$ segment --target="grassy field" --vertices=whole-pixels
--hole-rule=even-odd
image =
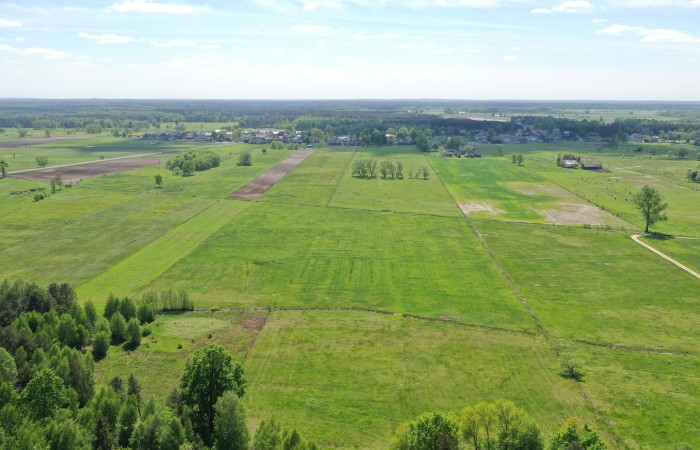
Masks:
[[[192,143],[185,145],[176,143],[156,145],[151,141],[147,141],[106,137],[92,137],[67,140],[14,148],[0,148],[0,159],[4,159],[9,163],[8,172],[37,168],[36,158],[40,156],[48,156],[48,167],[75,163],[93,161],[152,153],[158,153],[192,147]]]
[[[195,249],[211,235],[241,212],[247,205],[241,202],[224,200],[214,203],[182,224],[169,230],[152,242],[109,268],[78,288],[77,292],[81,299],[89,298],[94,299],[97,306],[102,308],[104,299],[103,292],[112,292],[118,296],[128,295],[149,283]]]
[[[445,317],[466,322],[520,329],[531,329],[532,325],[526,313],[491,263],[466,223],[461,219],[397,214],[329,208],[320,210],[316,207],[269,205],[261,203],[244,211],[238,218],[218,231],[212,238],[149,285],[148,289],[186,288],[206,306],[352,307],[373,308],[436,317]]]
[[[690,267],[699,268],[700,240],[673,238],[680,235],[698,238],[698,191],[684,179],[689,162],[651,155],[647,146],[641,155],[594,144],[508,145],[500,158],[495,146],[484,146],[481,159],[451,158],[421,154],[413,147],[315,149],[315,153],[263,196],[251,203],[227,199],[227,195],[293,153],[240,144],[217,147],[222,167],[184,178],[172,176],[163,165],[91,178],[34,203],[32,190],[42,183],[0,178],[0,278],[23,278],[43,284],[66,281],[77,287],[80,297],[101,305],[110,291],[122,295],[149,290],[186,289],[198,307],[262,308],[243,311],[202,312],[160,316],[142,346],[130,353],[113,346],[106,360],[97,364],[97,383],[136,372],[147,394],[163,398],[176,386],[188,355],[210,342],[223,343],[246,368],[250,383],[246,402],[251,426],[273,414],[325,448],[380,448],[400,422],[435,408],[456,411],[479,400],[510,399],[531,412],[548,436],[568,415],[580,415],[605,435],[612,448],[673,448],[673,444],[699,445],[693,419],[697,414],[699,346],[695,337],[700,315],[697,280],[629,239],[643,224],[628,197],[646,183],[658,187],[669,202],[669,220],[657,228],[668,236],[646,241]],[[369,159],[403,161],[405,180],[353,178],[352,162]],[[594,173],[555,167],[556,154],[567,152],[602,161],[608,171]],[[579,384],[559,376],[562,360],[578,361],[585,378]],[[88,155],[68,141],[51,144],[68,159]],[[425,165],[430,171],[430,180],[408,179],[408,171]],[[236,167],[239,154],[251,150],[254,166]],[[509,161],[512,152],[525,154],[523,167]],[[156,173],[165,177],[162,189],[153,184]],[[87,144],[106,150],[109,141]],[[349,308],[387,311],[380,314]],[[437,320],[411,319],[408,314]]]
[[[526,165],[527,169],[581,198],[613,214],[628,224],[627,228],[643,228],[643,221],[631,202],[632,195],[647,184],[658,189],[669,204],[668,215],[670,220],[657,224],[655,231],[672,234],[694,236],[699,235],[700,210],[695,207],[699,192],[696,187],[689,184],[685,176],[690,163],[688,160],[634,157],[610,150],[603,153],[591,152],[590,146],[567,144],[561,147],[560,153],[571,152],[585,159],[595,159],[601,162],[606,170],[604,172],[564,169],[557,167],[555,163],[556,153],[549,151],[543,151],[541,145],[508,146],[506,152],[512,149],[527,148]]]
[[[700,273],[700,239],[690,238],[674,238],[662,235],[650,235],[652,236],[640,238],[646,243],[691,269]]]
[[[252,384],[247,400],[252,418],[259,420],[274,414],[306,435],[315,435],[320,443],[335,447],[383,448],[398,424],[428,410],[439,409],[458,412],[464,407],[481,400],[510,399],[527,409],[543,426],[548,433],[554,431],[563,417],[578,415],[591,419],[574,383],[558,376],[559,364],[541,338],[524,335],[467,328],[390,316],[353,312],[313,312],[275,312],[258,337],[246,365]]]
[[[552,337],[587,341],[599,344],[684,353],[700,354],[700,348],[693,332],[700,317],[700,297],[698,293],[697,279],[632,241],[629,236],[623,233],[567,227],[514,224],[491,221],[484,221],[474,225],[483,233],[490,248],[533,308],[545,328]]]
[[[563,352],[565,356],[577,362],[584,375],[584,385],[594,404],[605,417],[610,427],[619,438],[619,448],[666,448],[670,449],[693,448],[700,446],[700,427],[697,418],[700,413],[700,404],[697,400],[700,395],[700,362],[697,357],[665,355],[630,352],[570,344]]]

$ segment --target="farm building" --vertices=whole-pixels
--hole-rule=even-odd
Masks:
[[[596,161],[590,161],[582,163],[581,168],[585,170],[598,170],[602,169],[602,164]]]

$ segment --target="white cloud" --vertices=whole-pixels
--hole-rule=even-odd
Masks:
[[[132,42],[135,40],[134,38],[127,36],[112,34],[105,34],[95,35],[82,32],[77,35],[83,39],[95,41],[98,44],[122,44]]]
[[[337,10],[342,9],[343,5],[342,1],[338,0],[299,0],[302,5],[302,9],[309,11],[314,11],[320,9],[326,9]]]
[[[536,8],[531,10],[531,13],[536,14],[566,13],[574,14],[581,13],[589,13],[594,10],[594,6],[591,2],[584,0],[570,0],[562,3],[551,8]]]
[[[499,6],[501,2],[500,0],[435,0],[431,1],[427,0],[414,0],[407,2],[407,6],[414,8],[439,7],[442,8],[457,8],[461,7],[476,8],[491,8]],[[404,2],[393,2],[400,5]]]
[[[0,28],[21,28],[24,24],[20,21],[4,19],[0,18]]]
[[[44,48],[31,48],[21,49],[10,46],[11,45],[0,44],[0,52],[3,52],[15,55],[24,56],[34,56],[43,58],[48,59],[62,59],[66,57],[67,53],[52,49]]]
[[[273,10],[279,13],[285,14],[293,12],[297,10],[297,8],[291,4],[287,2],[283,2],[274,0],[252,0],[252,4],[257,7],[266,9]]]
[[[362,34],[356,34],[352,36],[352,40],[353,39],[357,41],[365,41],[371,39],[371,36],[366,35]]]
[[[318,34],[327,33],[333,30],[331,28],[326,26],[316,25],[297,25],[292,28],[292,31],[299,33],[308,34]]]
[[[679,7],[695,8],[700,7],[700,0],[607,0],[607,6],[621,8],[656,8]]]
[[[700,36],[695,35],[679,30],[659,28],[649,28],[641,26],[632,26],[616,24],[603,29],[598,30],[596,34],[603,35],[620,36],[626,34],[633,34],[642,37],[641,42],[650,43],[665,43],[688,44],[700,44]]]
[[[167,3],[151,2],[143,0],[125,0],[121,2],[112,4],[108,9],[112,11],[123,12],[157,13],[162,14],[195,14],[205,12],[210,9],[208,7],[200,6],[195,6],[178,3]]]
[[[220,47],[220,45],[218,44],[207,44],[202,46],[202,49],[210,50],[215,49],[219,49]]]
[[[608,19],[592,19],[591,22],[595,24],[599,24],[608,22]]]
[[[512,55],[506,55],[501,58],[503,62],[510,62],[517,61],[518,59],[516,56]]]
[[[168,48],[183,47],[196,45],[196,42],[179,39],[173,39],[175,40],[163,41],[150,41],[150,43],[153,47],[160,48]]]

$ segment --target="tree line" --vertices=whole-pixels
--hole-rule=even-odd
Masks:
[[[547,445],[538,426],[526,412],[509,401],[499,400],[493,403],[483,402],[464,408],[459,416],[452,413],[434,412],[425,414],[400,426],[389,445],[392,450],[424,450],[429,449],[452,450],[468,449],[479,450],[562,450],[606,450],[607,446],[599,434],[588,425],[573,417],[566,420],[559,431],[553,435]]]

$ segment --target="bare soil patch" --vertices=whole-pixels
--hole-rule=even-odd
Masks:
[[[496,208],[484,202],[471,202],[469,203],[459,203],[459,207],[465,215],[469,215],[473,213],[478,212],[484,211],[491,215],[497,215],[506,212]]]
[[[555,185],[549,185],[529,183],[508,183],[508,187],[514,188],[518,192],[527,195],[536,195],[547,194],[562,197],[566,197],[571,195],[567,191],[560,187]]]
[[[547,221],[554,224],[563,225],[588,224],[593,225],[621,224],[621,221],[609,213],[593,205],[585,203],[560,202],[557,209],[539,210],[536,211],[545,216]]]
[[[243,327],[259,331],[263,329],[266,323],[267,319],[267,315],[260,315],[256,316],[250,316],[245,318],[242,323]]]
[[[313,154],[313,150],[303,150],[298,152],[282,161],[275,166],[267,170],[249,183],[230,194],[229,198],[245,200],[253,200],[259,197],[272,187],[288,173],[300,164],[306,159]]]
[[[0,148],[12,148],[28,146],[36,145],[54,142],[58,141],[73,140],[84,139],[80,138],[65,136],[67,137],[53,137],[45,138],[25,139],[14,141],[0,142]]]
[[[9,177],[28,180],[50,182],[56,173],[60,172],[64,182],[71,182],[94,177],[110,173],[115,173],[147,167],[156,165],[168,160],[165,158],[128,157],[130,158],[124,158],[69,165],[21,172],[18,173],[8,174]]]

